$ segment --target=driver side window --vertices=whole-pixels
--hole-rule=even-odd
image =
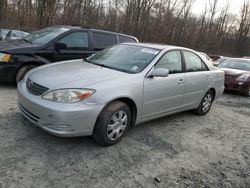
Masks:
[[[168,52],[164,55],[163,56],[155,66],[155,68],[163,68],[168,69],[170,74],[181,73],[182,71],[182,63],[181,52],[179,51],[172,51]]]
[[[86,49],[89,47],[88,38],[88,33],[86,32],[73,32],[75,33],[71,33],[59,40],[58,43],[62,43],[67,45],[67,49],[77,50]]]

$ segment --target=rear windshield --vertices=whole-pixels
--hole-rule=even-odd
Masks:
[[[9,30],[3,29],[1,29],[0,32],[0,34],[5,35],[9,32]]]

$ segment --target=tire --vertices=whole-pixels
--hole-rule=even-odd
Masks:
[[[209,111],[212,105],[214,98],[214,91],[213,93],[210,89],[205,95],[202,100],[199,106],[195,111],[196,114],[201,115],[206,115]]]
[[[124,135],[128,129],[131,123],[131,112],[128,106],[124,103],[119,101],[115,101],[108,105],[104,109],[99,116],[95,125],[94,131],[92,136],[95,141],[99,144],[106,147],[114,145],[119,142]]]
[[[243,93],[245,95],[243,96],[250,97],[250,86],[247,91]]]
[[[15,83],[18,84],[18,82],[20,82],[24,77],[26,73],[32,69],[38,67],[35,65],[27,65],[22,67],[17,71],[15,79]]]

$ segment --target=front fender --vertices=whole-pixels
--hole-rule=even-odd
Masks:
[[[34,55],[24,55],[26,54],[22,55],[18,54],[19,55],[13,55],[11,61],[13,63],[17,64],[19,68],[25,64],[31,63],[37,65],[41,65],[48,64],[51,62],[46,59],[40,56]]]

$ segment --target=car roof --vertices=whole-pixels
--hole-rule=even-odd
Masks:
[[[24,33],[29,34],[28,32],[20,30],[10,30],[13,31],[20,32]]]
[[[0,29],[0,31],[4,31],[8,32],[10,31],[14,31],[30,34],[28,32],[20,30],[10,29]]]
[[[227,59],[231,60],[229,59],[238,60],[243,60],[249,62],[250,62],[250,59],[244,58],[227,58]]]
[[[58,25],[54,26],[50,26],[52,27],[65,28],[72,30],[74,29],[78,30],[76,29],[82,30],[80,29],[85,29],[93,31],[100,31],[106,33],[114,34],[118,35],[125,36],[136,39],[138,42],[138,39],[136,37],[129,35],[121,33],[114,32],[105,30],[97,29],[89,27],[82,26],[78,26],[72,25],[73,26],[65,25]]]
[[[165,50],[176,49],[180,49],[194,51],[194,50],[188,48],[172,45],[161,44],[155,43],[122,43],[125,44],[137,46],[148,48],[152,48],[160,50],[164,50],[165,48]]]

